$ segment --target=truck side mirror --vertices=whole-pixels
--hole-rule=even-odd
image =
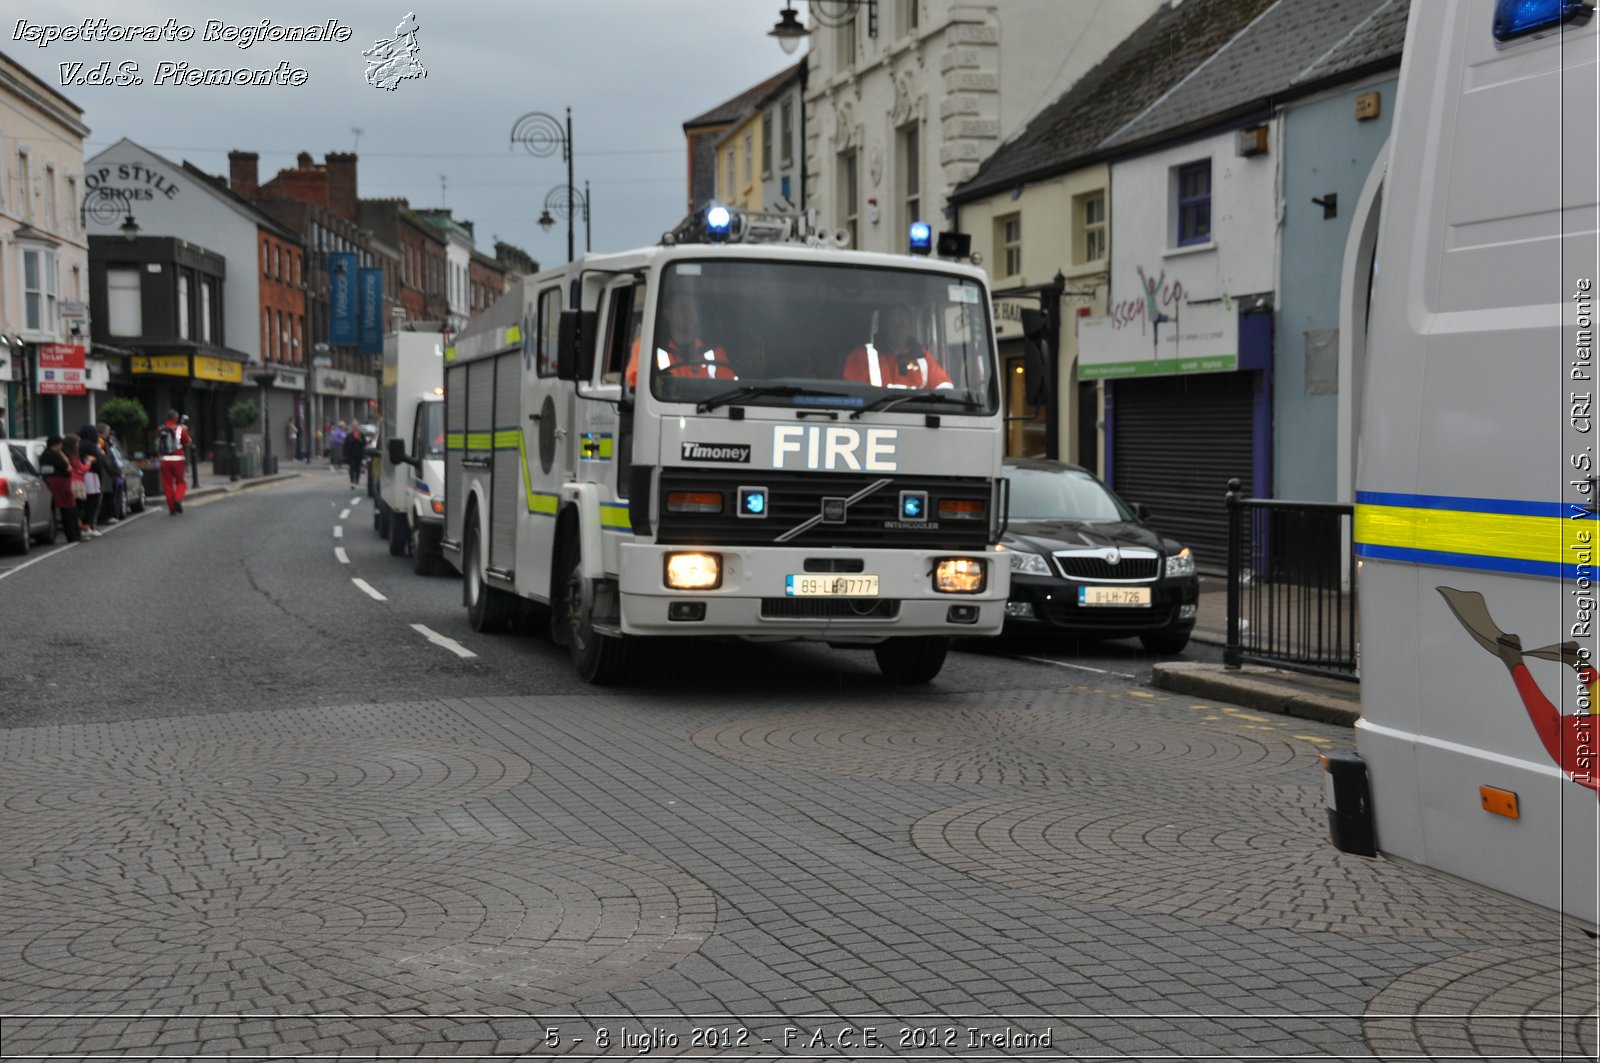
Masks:
[[[594,353],[594,341],[597,313],[593,311],[563,310],[560,315],[557,354],[557,378],[566,381],[588,380],[592,377]]]
[[[1048,319],[1046,314],[1039,310],[1022,310],[1021,323],[1024,337],[1025,399],[1028,404],[1035,407],[1048,405],[1053,388],[1051,381],[1051,355],[1048,337]]]
[[[397,467],[407,462],[407,456],[405,448],[405,441],[399,438],[391,438],[388,443],[388,460],[392,466]]]

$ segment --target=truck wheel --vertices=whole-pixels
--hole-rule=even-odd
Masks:
[[[408,521],[406,516],[397,512],[391,512],[388,517],[389,549],[391,556],[400,557],[405,556],[408,542]]]
[[[434,575],[438,570],[440,560],[437,551],[437,547],[432,547],[422,538],[418,521],[411,521],[407,549],[412,556],[414,573],[425,577]]]
[[[551,615],[552,634],[556,642],[567,645],[575,670],[584,681],[598,685],[614,684],[624,672],[627,644],[624,639],[600,634],[592,628],[592,589],[588,580],[582,576],[580,548],[575,535],[566,535],[557,550],[561,574]]]
[[[463,558],[463,591],[471,625],[475,631],[483,633],[505,630],[517,613],[517,598],[507,592],[487,585],[482,572],[484,563],[480,529],[475,512],[469,520]]]
[[[387,507],[379,500],[374,507],[373,527],[376,533],[380,538],[387,539],[389,535],[389,513]]]
[[[941,636],[896,637],[874,646],[874,652],[882,674],[895,684],[908,685],[927,683],[937,676],[945,663],[949,645],[949,638]]]

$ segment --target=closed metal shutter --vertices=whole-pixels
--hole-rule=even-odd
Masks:
[[[446,537],[456,543],[462,542],[464,506],[458,502],[465,499],[465,479],[463,466],[466,413],[467,366],[457,365],[446,369],[445,417],[447,445],[445,467]],[[450,441],[458,437],[457,444],[452,446]]]
[[[520,354],[501,354],[495,361],[495,397],[494,429],[496,437],[493,459],[493,482],[490,563],[495,569],[514,569],[519,492],[521,488],[521,453],[513,440],[526,438],[517,414],[520,406]]]
[[[1227,564],[1227,524],[1224,498],[1229,478],[1239,478],[1247,495],[1253,495],[1253,372],[1231,372],[1116,382],[1114,395],[1113,480],[1117,493],[1130,503],[1141,502],[1150,507],[1152,527],[1192,548],[1201,567],[1222,572]]]

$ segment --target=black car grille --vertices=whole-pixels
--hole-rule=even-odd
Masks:
[[[833,618],[838,619],[895,619],[898,615],[901,601],[892,599],[832,598],[784,598],[762,598],[761,617],[766,618],[789,619]]]
[[[795,545],[809,547],[859,547],[882,546],[979,551],[990,541],[991,482],[983,478],[888,477],[769,471],[666,468],[662,470],[657,507],[656,541],[665,544],[746,546]],[[721,491],[724,511],[714,514],[666,512],[665,493],[673,491]],[[779,537],[821,513],[824,498],[849,498],[881,479],[890,481],[849,506],[844,523],[818,523],[779,544]],[[986,517],[977,520],[939,521],[936,513],[940,498],[983,501]],[[767,518],[741,518],[736,511],[739,486],[765,486],[769,491]],[[925,523],[901,522],[898,518],[902,491],[927,491],[930,519]]]
[[[1114,581],[1118,582],[1153,581],[1158,577],[1161,563],[1160,557],[1125,556],[1116,564],[1111,564],[1098,555],[1056,555],[1055,561],[1063,575],[1071,579],[1086,581]]]

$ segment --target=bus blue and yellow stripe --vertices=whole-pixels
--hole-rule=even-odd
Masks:
[[[1600,528],[1594,506],[1523,500],[1378,492],[1357,492],[1354,521],[1355,550],[1358,557],[1562,579],[1593,578],[1594,551]]]

